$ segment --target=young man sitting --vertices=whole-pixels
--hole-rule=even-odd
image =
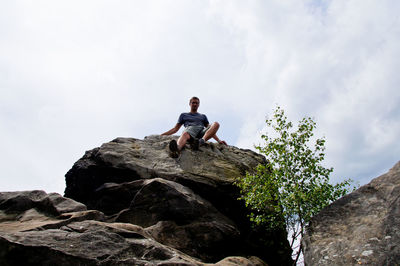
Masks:
[[[200,104],[200,101],[198,97],[191,97],[189,104],[190,108],[190,112],[181,114],[175,127],[164,133],[161,135],[171,135],[175,133],[179,130],[183,124],[185,128],[182,134],[177,141],[173,139],[169,144],[169,149],[170,147],[172,157],[177,158],[180,152],[188,141],[192,140],[194,144],[194,147],[198,149],[198,147],[204,145],[209,139],[214,138],[218,143],[226,145],[228,144],[224,141],[219,139],[216,134],[219,128],[219,123],[215,122],[210,125],[206,115],[197,112]]]

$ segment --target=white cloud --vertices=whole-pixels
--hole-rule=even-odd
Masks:
[[[305,116],[315,116],[321,133],[327,137],[327,162],[334,166],[339,177],[344,175],[364,180],[387,169],[398,159],[399,147],[395,140],[399,133],[399,79],[396,71],[399,67],[399,20],[396,12],[400,4],[395,1],[199,1],[71,1],[65,2],[43,1],[21,1],[0,3],[0,137],[3,149],[1,157],[4,178],[0,183],[0,190],[42,188],[49,191],[63,192],[63,175],[84,152],[118,136],[130,136],[140,138],[165,131],[173,126],[180,112],[188,110],[188,99],[195,95],[201,98],[200,111],[206,113],[211,121],[219,121],[222,125],[219,135],[231,144],[249,148],[259,141],[259,132],[264,126],[265,117],[278,103],[286,110],[289,117],[296,121]]]
[[[399,115],[398,110],[400,93],[398,92],[399,78],[394,72],[398,67],[399,43],[399,21],[396,11],[399,4],[392,1],[327,1],[321,6],[314,5],[316,1],[268,2],[254,1],[249,4],[214,1],[214,11],[221,14],[228,29],[238,34],[241,42],[246,49],[246,64],[240,78],[240,84],[246,84],[251,88],[245,93],[241,93],[238,97],[249,100],[246,110],[249,114],[271,113],[275,103],[281,105],[295,122],[304,116],[312,116],[317,120],[320,134],[327,137],[327,162],[334,166],[336,171],[335,179],[340,179],[345,176],[357,179],[364,183],[373,176],[387,169],[398,160],[399,145],[394,144],[399,131]],[[257,143],[259,139],[258,129],[263,127],[263,119],[253,119],[249,118],[243,127],[239,145]]]

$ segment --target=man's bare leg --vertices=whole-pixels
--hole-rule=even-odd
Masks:
[[[216,134],[220,126],[218,122],[214,122],[206,132],[204,136],[203,137],[204,141],[208,141],[209,139],[213,138]]]
[[[190,134],[187,132],[183,132],[181,136],[179,138],[177,142],[178,146],[178,149],[181,150],[182,150],[182,149],[190,138]]]

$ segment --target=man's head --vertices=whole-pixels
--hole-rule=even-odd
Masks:
[[[191,112],[197,112],[197,110],[200,104],[200,101],[198,97],[192,97],[190,100],[189,104],[191,108]]]

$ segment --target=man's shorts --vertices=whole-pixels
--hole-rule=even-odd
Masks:
[[[187,126],[184,130],[184,132],[188,132],[192,138],[202,138],[206,132],[210,127],[210,124],[208,127],[200,126]]]

